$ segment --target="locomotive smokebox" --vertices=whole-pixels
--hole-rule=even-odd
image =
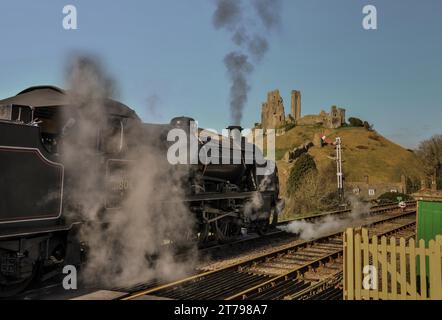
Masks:
[[[243,128],[240,126],[228,126],[227,129],[229,133],[229,137],[233,139],[234,141],[241,142],[242,138],[242,134]]]
[[[173,118],[170,122],[170,125],[177,128],[181,128],[188,131],[191,125],[195,123],[195,121],[194,119],[189,117],[181,116],[182,117],[177,117]]]

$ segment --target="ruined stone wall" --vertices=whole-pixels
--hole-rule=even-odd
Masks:
[[[345,114],[345,109],[339,108],[332,106],[329,114],[328,112],[322,111],[317,115],[307,115],[297,120],[297,125],[317,125],[321,124],[327,128],[334,129],[341,127],[345,124],[346,115]]]
[[[267,95],[267,101],[262,104],[261,121],[261,125],[263,129],[275,129],[285,124],[286,119],[285,118],[285,112],[282,98],[280,95],[279,90],[270,91]]]

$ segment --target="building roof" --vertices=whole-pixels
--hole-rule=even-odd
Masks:
[[[70,104],[68,95],[69,91],[53,86],[43,85],[45,86],[36,86],[30,87],[20,92],[15,96],[0,100],[0,106],[9,105],[31,106],[35,108],[54,107],[66,106]],[[122,103],[112,99],[105,99],[106,109],[110,114],[139,119],[134,110]]]

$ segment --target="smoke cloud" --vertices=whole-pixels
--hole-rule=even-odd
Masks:
[[[267,0],[252,0],[254,8],[257,12],[259,17],[266,27],[268,29],[273,29],[279,27],[281,19],[281,1]]]
[[[184,174],[168,164],[165,151],[158,147],[158,141],[148,141],[159,138],[146,135],[131,136],[131,125],[127,123],[124,131],[127,140],[122,154],[116,154],[116,158],[130,159],[130,162],[114,162],[111,176],[103,170],[104,155],[120,147],[120,131],[115,132],[115,142],[110,121],[109,98],[115,89],[115,84],[96,60],[88,57],[76,58],[68,70],[67,79],[69,86],[68,97],[74,111],[66,112],[65,119],[70,125],[62,139],[61,153],[67,172],[76,173],[69,176],[68,189],[65,193],[69,198],[67,210],[70,217],[81,217],[84,222],[79,237],[88,244],[86,265],[81,273],[86,283],[101,284],[108,286],[126,286],[154,279],[171,280],[181,277],[193,270],[195,258],[191,254],[188,260],[176,261],[174,251],[167,243],[188,243],[193,230],[194,222],[192,216],[183,202],[184,194],[180,183]],[[109,190],[114,195],[124,194],[116,205],[109,196]],[[110,139],[97,141],[97,136],[106,136]],[[103,203],[109,208],[104,211]]]
[[[252,64],[248,62],[248,57],[242,53],[232,52],[227,55],[224,60],[224,63],[231,81],[230,95],[230,99],[231,115],[235,125],[239,125],[241,121],[242,115],[242,111],[247,100],[247,94],[250,89],[247,79],[252,72],[253,68]]]
[[[351,205],[351,211],[350,215],[344,218],[340,218],[336,216],[328,215],[313,222],[309,222],[304,220],[298,221],[294,221],[285,226],[280,226],[279,229],[287,232],[297,234],[301,240],[311,240],[332,233],[341,231],[344,228],[350,225],[358,219],[364,214],[369,213],[370,208],[369,204],[363,203],[353,196],[349,198]]]
[[[249,78],[253,71],[255,65],[261,62],[266,53],[269,49],[269,43],[265,35],[270,31],[275,29],[279,26],[281,19],[280,15],[281,7],[281,0],[254,0],[246,3],[250,6],[247,6],[240,0],[216,0],[216,7],[213,17],[213,24],[216,29],[224,29],[231,33],[231,39],[233,43],[238,49],[229,53],[225,56],[224,61],[231,84],[230,91],[230,104],[231,118],[234,125],[240,125],[242,119],[243,111],[248,99],[248,93],[250,89]]]

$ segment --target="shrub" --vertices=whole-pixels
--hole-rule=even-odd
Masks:
[[[364,121],[363,124],[364,128],[369,131],[374,131],[373,126],[374,125],[370,124],[366,121]]]
[[[312,156],[307,153],[303,153],[298,159],[295,163],[291,170],[287,183],[287,190],[288,194],[292,194],[296,192],[296,191],[301,185],[303,180],[309,173],[313,172],[317,172],[316,164]]]
[[[286,132],[294,128],[297,125],[293,122],[287,122],[286,124],[285,122],[285,126],[284,124],[282,128],[286,131]]]
[[[364,126],[364,122],[360,119],[358,118],[350,117],[348,120],[351,127],[362,127]]]
[[[414,199],[410,196],[406,194],[400,193],[391,192],[387,192],[378,197],[378,200],[381,202],[398,202],[397,198],[401,196],[403,201],[409,201]]]

